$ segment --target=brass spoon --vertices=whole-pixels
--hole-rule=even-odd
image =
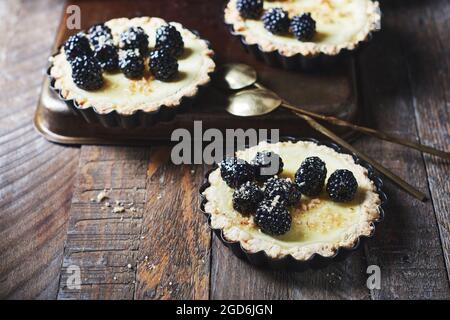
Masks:
[[[377,170],[396,184],[402,189],[414,197],[422,201],[427,201],[426,195],[419,191],[402,179],[376,161],[371,159],[366,155],[356,149],[344,140],[336,135],[331,131],[320,124],[315,120],[309,116],[292,110],[297,116],[307,121],[308,124],[314,129],[320,132],[335,142],[342,146],[373,166]],[[252,111],[259,102],[252,101],[253,97],[257,96],[264,101],[262,106],[257,108],[258,110],[264,107],[271,111],[272,111],[281,106],[284,102],[279,96],[269,90],[260,88],[256,89],[250,89],[243,91],[231,96],[229,99],[229,105],[226,109],[231,113],[238,116],[250,116]]]
[[[282,106],[295,112],[328,122],[338,126],[348,127],[354,130],[377,138],[408,147],[446,159],[450,161],[450,153],[404,139],[370,128],[353,124],[349,122],[330,116],[321,115],[295,106],[283,100]],[[257,81],[257,71],[250,66],[243,64],[232,64],[226,64],[219,70],[218,79],[222,79],[218,83],[219,86],[226,89],[237,90],[249,87],[253,85],[261,89],[267,89]],[[266,114],[274,109],[265,109],[261,107],[256,107],[252,110],[246,110],[245,116],[254,116]],[[241,110],[231,110],[227,107],[227,111],[234,115],[243,116]]]

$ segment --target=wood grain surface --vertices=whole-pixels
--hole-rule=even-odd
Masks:
[[[23,1],[7,0],[0,3],[0,93],[2,116],[0,120],[0,298],[123,299],[405,299],[415,298],[450,299],[450,249],[449,226],[450,186],[447,178],[450,163],[371,138],[362,137],[354,144],[430,195],[431,201],[424,204],[416,201],[386,182],[386,189],[390,200],[385,219],[377,228],[376,236],[347,259],[321,270],[301,273],[267,271],[254,268],[238,259],[207,229],[205,218],[198,210],[198,188],[208,167],[204,166],[175,166],[170,161],[170,149],[166,147],[120,147],[88,146],[69,148],[48,143],[33,131],[31,118],[39,96],[38,92],[63,6],[62,2],[54,0]],[[358,59],[357,68],[365,115],[371,126],[450,151],[449,58],[450,43],[448,23],[450,5],[448,1],[391,0],[382,2],[383,28]],[[367,265],[379,264],[382,274],[381,290],[370,290],[366,288]],[[67,287],[68,268],[75,265],[81,269],[81,291]],[[97,203],[97,195],[105,189],[108,197]],[[124,211],[114,213],[114,207],[124,207]],[[29,39],[38,39],[31,47]]]
[[[39,92],[47,62],[48,55],[52,47],[63,6],[62,1],[27,1],[8,0],[0,2],[0,72],[0,96],[1,102],[0,135],[0,298],[56,298],[65,236],[74,178],[77,166],[78,149],[61,147],[47,142],[34,131],[32,123],[33,112],[39,97]]]
[[[434,1],[433,6],[417,5],[413,7],[407,7],[406,11],[396,6],[396,12],[403,10],[405,16],[413,17],[406,26],[404,31],[402,51],[406,63],[411,93],[411,101],[413,105],[419,139],[423,143],[444,149],[449,150],[450,140],[450,72],[449,65],[450,49],[449,45],[450,41],[450,6],[447,0]],[[450,182],[447,176],[450,171],[450,163],[437,158],[424,155],[424,160],[427,173],[429,190],[431,194],[437,222],[448,275],[450,278]],[[408,36],[415,34],[414,47],[410,46],[411,41]],[[427,47],[418,45],[427,41]]]
[[[365,248],[368,264],[375,264],[381,266],[383,272],[381,289],[371,293],[374,299],[393,299],[450,298],[449,285],[439,233],[432,201],[421,203],[407,196],[392,185],[387,182],[387,189],[389,196],[389,206],[384,223],[378,228],[376,237]],[[408,61],[407,54],[420,46],[420,42],[404,42],[405,23],[415,30],[414,35],[418,35],[423,27],[404,11],[414,6],[405,2],[395,1],[384,5],[383,30],[360,58],[359,64],[363,101],[372,126],[391,132],[412,140],[421,140],[415,119],[416,108],[425,108],[416,104],[409,73],[412,64],[414,68],[418,68],[418,61]],[[370,154],[422,190],[428,191],[427,176],[422,155],[418,152],[402,147],[373,139],[359,141],[357,145],[368,150]],[[416,15],[420,15],[422,5],[418,5]],[[448,195],[440,195],[448,203]],[[447,149],[450,141],[447,136]],[[431,192],[432,199],[436,196]]]

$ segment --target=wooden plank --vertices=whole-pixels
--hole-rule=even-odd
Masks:
[[[48,143],[35,132],[31,121],[32,115],[37,102],[42,79],[63,5],[60,1],[54,0],[28,1],[2,0],[0,7],[0,100],[2,114],[0,121],[0,298],[10,298],[15,299],[34,298],[47,299],[56,297],[61,260],[74,177],[77,165],[78,148],[66,148]]]
[[[422,143],[434,146],[449,151],[450,147],[450,71],[449,67],[450,57],[450,24],[449,20],[450,14],[450,3],[446,1],[434,1],[432,5],[428,5],[421,8],[413,6],[407,8],[406,14],[412,17],[404,27],[405,33],[414,34],[416,40],[412,46],[408,43],[402,43],[405,59],[408,69],[413,99],[413,103],[418,126],[418,134]],[[450,182],[447,176],[450,171],[450,163],[426,155],[424,156],[428,177],[428,181],[440,234],[448,276],[450,278]],[[427,42],[426,49],[418,44]]]
[[[176,166],[170,163],[170,148],[147,148],[105,147],[83,146],[82,149],[77,180],[71,209],[67,240],[65,250],[58,298],[63,299],[83,298],[118,299],[207,299],[209,291],[209,251],[210,233],[197,211],[197,197],[199,185],[202,180],[203,172],[201,166],[194,170],[186,166]],[[73,265],[80,267],[81,273],[81,290],[68,288],[67,283]],[[127,209],[120,213],[112,213],[115,201],[119,201]],[[105,188],[108,198],[98,203],[96,198]],[[110,202],[111,206],[106,208],[106,202]]]
[[[170,148],[157,148],[152,155],[148,168],[147,187],[147,199],[144,217],[141,242],[139,248],[139,262],[137,270],[137,285],[135,298],[140,299],[205,299],[209,298],[210,246],[210,232],[201,215],[198,211],[198,190],[203,180],[204,171],[202,166],[174,165],[170,162]]]
[[[231,251],[224,247],[220,241],[214,235],[212,248],[211,299],[262,299],[266,300],[295,299],[370,299],[370,293],[366,286],[365,263],[361,250],[356,251],[345,261],[335,263],[323,269],[301,272],[274,271],[258,269],[235,257]]]
[[[140,148],[83,146],[81,152],[77,179],[70,214],[70,218],[61,273],[60,287],[58,295],[58,299],[71,299],[75,298],[90,299],[98,298],[103,299],[133,299],[136,260],[139,243],[146,190],[145,192],[148,149]],[[67,282],[72,266],[79,266],[81,273],[81,290],[73,289],[67,286]],[[104,199],[97,199],[98,195],[103,192],[108,197]],[[114,212],[114,208],[124,207],[121,212]]]
[[[450,295],[448,282],[434,210],[431,202],[421,203],[406,195],[390,183],[385,183],[390,202],[385,221],[378,228],[376,238],[366,246],[368,265],[377,264],[381,269],[381,290],[372,290],[373,299],[448,299]],[[368,118],[374,127],[411,139],[418,139],[414,110],[414,96],[412,96],[408,67],[405,61],[405,52],[411,48],[413,42],[417,48],[423,44],[414,38],[417,31],[425,26],[413,25],[414,34],[405,33],[405,26],[412,23],[412,14],[405,14],[408,6],[390,2],[383,5],[383,30],[371,45],[367,48],[359,61],[364,102],[370,111]],[[365,139],[358,142],[358,146],[422,190],[426,191],[428,188],[426,172],[421,154],[398,146],[372,139]],[[416,16],[421,16],[422,9],[417,8]],[[424,57],[429,53],[428,49],[420,54]],[[402,47],[404,40],[408,43],[408,47]],[[424,6],[416,3],[410,7],[420,6]]]

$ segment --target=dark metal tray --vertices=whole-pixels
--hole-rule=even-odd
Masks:
[[[360,119],[358,104],[355,71],[353,58],[349,57],[330,69],[307,73],[282,70],[270,67],[245,52],[237,38],[230,34],[223,20],[223,9],[224,1],[196,1],[180,0],[167,2],[162,0],[146,1],[140,0],[131,2],[119,0],[109,0],[107,5],[100,0],[90,1],[67,1],[66,6],[76,4],[81,8],[82,22],[81,28],[84,29],[96,23],[123,16],[128,17],[149,15],[162,17],[168,21],[178,21],[188,28],[197,30],[204,39],[208,39],[216,54],[215,59],[218,65],[230,62],[240,62],[249,64],[257,69],[261,82],[289,101],[310,110],[355,122]],[[221,130],[239,128],[255,128],[280,129],[280,135],[318,137],[307,125],[288,111],[280,109],[268,115],[251,118],[241,118],[230,115],[224,109],[230,92],[225,92],[215,88],[213,82],[193,105],[161,122],[148,124],[137,128],[106,128],[100,124],[88,123],[84,118],[70,110],[62,100],[49,89],[49,83],[46,79],[43,84],[41,97],[36,110],[34,121],[36,129],[47,139],[54,142],[66,144],[125,144],[144,145],[158,141],[169,142],[172,131],[177,128],[193,129],[193,121],[202,120],[203,129],[216,128]],[[66,14],[61,21],[54,46],[55,50],[76,30],[67,30],[66,25]],[[347,138],[352,133],[341,128],[333,128],[342,136]]]

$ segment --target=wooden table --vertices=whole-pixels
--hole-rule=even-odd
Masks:
[[[343,262],[334,264],[325,269],[300,273],[273,272],[255,269],[233,256],[207,228],[204,217],[198,211],[198,189],[207,166],[173,166],[169,160],[169,147],[108,147],[100,146],[66,147],[49,143],[35,132],[31,120],[64,2],[56,0],[23,1],[4,0],[0,6],[0,86],[1,115],[0,120],[0,297],[52,299],[83,298],[168,299],[248,298],[277,299],[410,299],[414,298],[449,299],[450,251],[450,163],[372,138],[362,137],[354,144],[430,195],[430,202],[421,204],[386,182],[386,188],[390,201],[385,220],[377,229],[376,236]],[[371,126],[450,151],[450,74],[449,70],[450,34],[449,30],[450,3],[445,0],[391,0],[382,2],[383,30],[358,60],[358,72],[363,101]],[[91,201],[104,187],[113,189],[110,198],[131,201],[138,210],[119,215],[100,209],[101,205]],[[66,287],[67,269],[71,265],[81,266],[82,290],[70,290]],[[381,267],[381,289],[368,290],[366,268],[373,263]]]

